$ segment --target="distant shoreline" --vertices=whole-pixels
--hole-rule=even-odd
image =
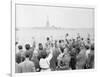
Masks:
[[[74,30],[78,29],[83,30],[89,29],[94,30],[94,28],[66,28],[54,27],[19,27],[21,28],[16,28],[16,30],[20,30],[33,29],[42,29],[43,30],[45,29],[48,30],[46,29],[50,30],[48,29],[53,30]]]

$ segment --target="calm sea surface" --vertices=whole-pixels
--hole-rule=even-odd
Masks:
[[[34,39],[38,45],[39,42],[44,43],[46,41],[46,37],[51,36],[52,36],[54,40],[57,39],[57,40],[62,39],[66,38],[65,37],[65,34],[68,33],[70,38],[75,38],[78,32],[79,33],[80,33],[81,36],[85,38],[86,38],[88,34],[90,34],[92,39],[94,39],[94,29],[41,29],[30,28],[26,29],[20,29],[16,31],[16,41],[17,41],[22,45],[26,45],[24,44],[28,43],[32,44],[33,39],[31,38],[34,37]]]

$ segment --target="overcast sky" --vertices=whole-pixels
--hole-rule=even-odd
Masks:
[[[93,28],[94,24],[93,26],[93,13],[94,13],[93,9],[73,8],[69,8],[55,7],[41,6],[37,6],[21,5],[16,5],[16,27],[42,27],[46,26],[47,18],[48,17],[50,25],[50,26],[54,25],[55,27],[70,28]]]

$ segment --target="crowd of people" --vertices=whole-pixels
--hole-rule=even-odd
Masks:
[[[77,37],[73,38],[68,38],[69,36],[68,32],[65,36],[65,39],[58,40],[54,40],[49,37],[46,38],[46,41],[44,46],[41,42],[40,44],[39,42],[38,47],[36,47],[36,44],[34,40],[32,47],[30,44],[25,44],[25,46],[20,45],[19,46],[17,41],[16,44],[17,46],[18,44],[18,52],[16,52],[15,61],[15,72],[17,73],[34,72],[39,72],[52,71],[67,70],[71,70],[86,69],[90,69],[94,68],[94,44],[91,40],[90,36],[86,36],[88,37],[86,38],[81,37],[78,33]],[[25,50],[22,49],[25,48]]]

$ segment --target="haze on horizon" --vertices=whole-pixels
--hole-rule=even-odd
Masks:
[[[94,9],[89,9],[89,8],[87,9],[83,8],[85,9],[81,8],[70,8],[54,7],[41,6],[37,6],[21,5],[16,5],[16,26],[17,28],[24,27],[43,27],[47,26],[47,22],[49,22],[49,26],[51,27],[52,26],[64,28],[93,28],[94,24]]]

